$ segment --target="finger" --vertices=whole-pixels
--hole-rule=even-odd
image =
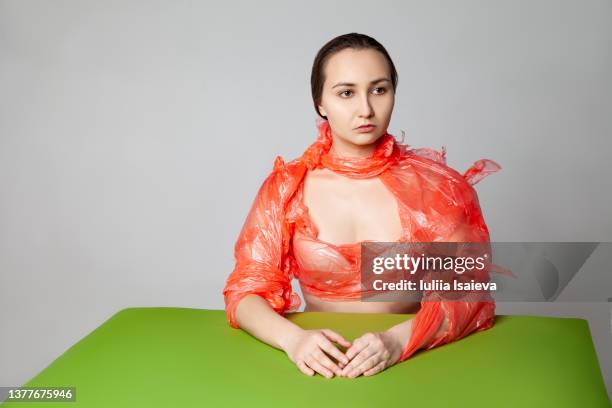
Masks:
[[[359,367],[362,363],[375,354],[375,350],[373,350],[367,346],[358,353],[355,357],[351,359],[350,363],[342,369],[341,375],[348,376],[351,372]]]
[[[319,363],[337,375],[340,375],[341,369],[324,353],[320,350],[317,350],[319,351],[313,353],[314,356]],[[335,347],[332,344],[331,347]]]
[[[386,362],[382,361],[375,366],[369,369],[363,373],[364,376],[368,376],[373,375],[384,370]]]
[[[350,347],[351,343],[339,334],[329,329],[321,329],[322,333],[326,335],[329,339],[336,342],[341,345],[345,347]]]
[[[311,376],[315,374],[315,371],[308,367],[304,361],[301,360],[296,363],[296,364],[300,371],[307,375]]]
[[[346,357],[350,360],[351,360],[364,349],[369,345],[368,341],[362,337],[354,341],[353,345],[345,352]]]
[[[326,341],[320,341],[319,345],[324,351],[336,359],[340,364],[344,365],[348,364],[349,360],[344,353],[339,350],[328,340]]]
[[[321,365],[314,357],[310,357],[306,362],[309,367],[320,374],[326,377],[327,378],[331,378],[333,377],[333,373],[328,369]]]
[[[358,376],[369,369],[377,365],[381,361],[380,356],[377,352],[375,354],[366,359],[360,364],[355,368],[349,371],[346,375],[350,378],[354,378]]]

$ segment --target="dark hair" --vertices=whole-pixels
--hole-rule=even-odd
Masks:
[[[327,117],[322,115],[319,111],[318,106],[320,104],[325,77],[324,72],[324,67],[327,60],[330,56],[347,48],[351,48],[356,50],[371,49],[378,51],[384,56],[388,63],[390,72],[393,90],[397,90],[398,76],[393,62],[387,51],[378,41],[371,37],[363,34],[355,33],[350,33],[336,37],[325,44],[318,52],[314,61],[311,73],[311,91],[315,109],[318,115],[322,118],[327,119]]]

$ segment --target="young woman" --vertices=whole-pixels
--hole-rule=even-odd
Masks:
[[[408,149],[387,132],[393,109],[398,79],[394,64],[383,46],[370,36],[352,33],[337,37],[322,47],[314,61],[311,78],[312,95],[316,112],[320,117],[318,139],[298,158],[286,164],[278,155],[273,169],[260,188],[235,245],[236,264],[223,291],[228,321],[233,328],[241,328],[270,345],[283,350],[304,374],[313,375],[317,372],[327,377],[371,375],[407,358],[419,349],[429,349],[491,327],[494,322],[495,303],[491,301],[445,301],[434,292],[424,294],[421,302],[361,302],[360,245],[363,241],[401,242],[489,242],[489,234],[481,213],[477,196],[471,185],[500,168],[495,162],[480,159],[463,176],[445,165],[444,154],[428,149]],[[284,313],[298,310],[302,300],[292,290],[291,281],[294,276],[299,280],[308,311],[379,313],[416,313],[415,317],[382,332],[366,333],[351,343],[331,329],[305,330],[283,317]],[[347,348],[344,354],[334,343]]]

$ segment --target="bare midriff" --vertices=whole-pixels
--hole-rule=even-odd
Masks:
[[[420,308],[420,302],[385,302],[372,300],[366,301],[357,300],[353,301],[331,301],[325,300],[313,295],[303,292],[303,296],[306,303],[304,312],[328,312],[351,313],[391,313],[412,314],[417,312]]]

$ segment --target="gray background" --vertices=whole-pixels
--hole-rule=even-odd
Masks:
[[[278,153],[288,161],[302,153],[317,135],[309,87],[310,68],[317,50],[332,37],[352,31],[369,34],[384,44],[396,63],[400,80],[390,132],[416,147],[447,147],[449,165],[462,171],[480,157],[495,159],[504,169],[476,186],[493,241],[612,241],[612,196],[609,182],[612,120],[612,4],[608,1],[448,1],[429,2],[252,2],[0,1],[0,385],[20,386],[117,311],[130,306],[168,306],[223,309],[222,287],[233,266],[233,245],[254,195]],[[512,304],[498,304],[498,313],[588,317],[608,390],[612,389],[612,313],[609,303]],[[579,274],[584,288],[594,276],[610,276],[606,254],[595,251]]]

